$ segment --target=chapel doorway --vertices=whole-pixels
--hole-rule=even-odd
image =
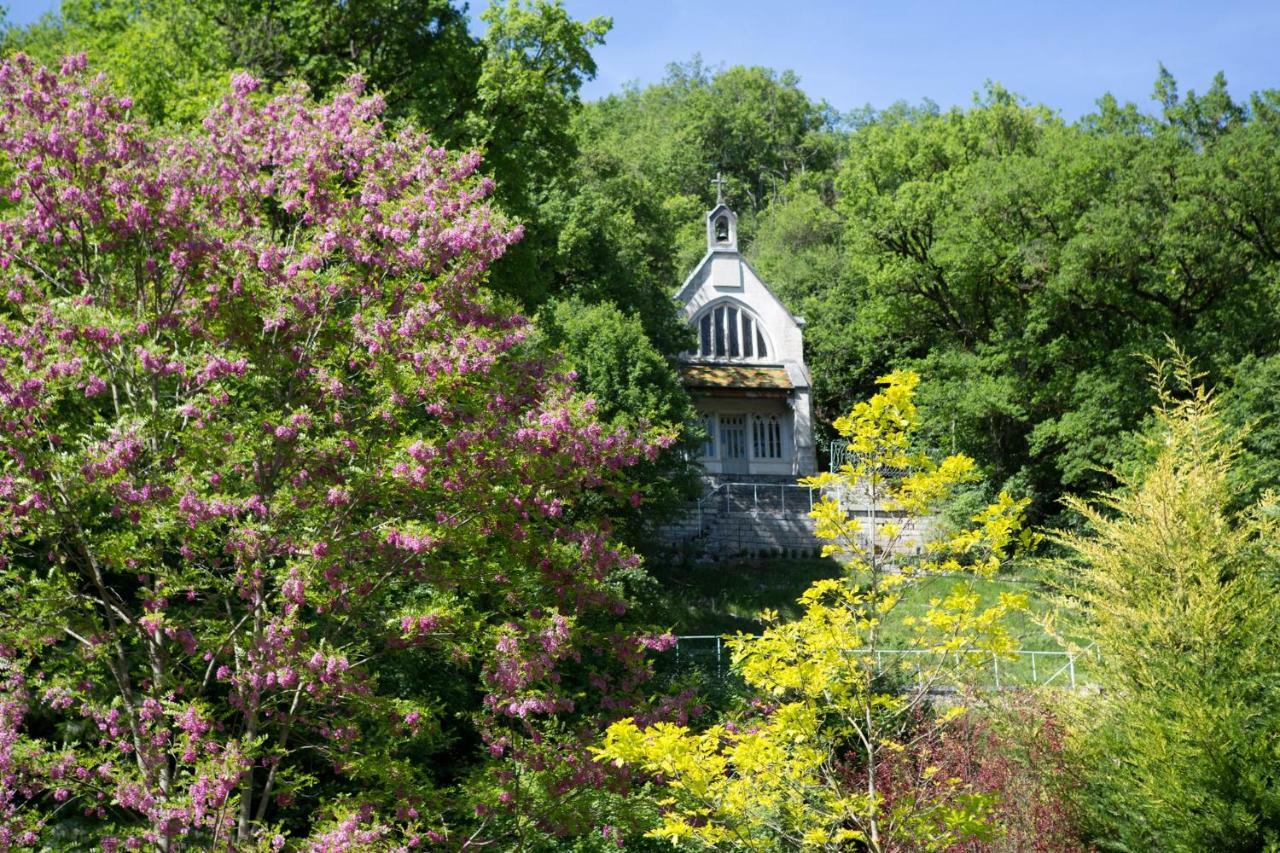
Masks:
[[[720,420],[721,429],[722,471],[724,475],[744,475],[749,473],[749,465],[747,453],[746,415],[721,415]]]

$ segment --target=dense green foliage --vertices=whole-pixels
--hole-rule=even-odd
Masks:
[[[689,494],[693,470],[684,452],[699,436],[673,360],[691,342],[670,295],[705,249],[702,215],[716,197],[710,178],[721,171],[747,256],[805,325],[819,429],[872,393],[875,377],[896,370],[920,371],[921,441],[935,453],[971,456],[992,486],[963,493],[953,520],[965,523],[1001,489],[1031,498],[1029,517],[1066,524],[1063,586],[1075,612],[1069,633],[1090,635],[1102,652],[1102,693],[1064,715],[1090,841],[1108,849],[1260,849],[1280,842],[1271,735],[1278,724],[1274,507],[1268,494],[1280,481],[1280,91],[1233,98],[1221,76],[1202,94],[1186,93],[1160,68],[1150,111],[1100,93],[1096,111],[1074,123],[993,83],[966,109],[903,105],[842,115],[805,94],[795,74],[757,67],[709,68],[698,59],[670,66],[665,80],[583,104],[579,93],[612,22],[574,19],[559,0],[493,0],[474,26],[466,7],[451,0],[64,0],[57,14],[3,34],[5,53],[23,51],[55,67],[64,53],[83,52],[135,118],[173,139],[192,139],[236,72],[249,71],[277,96],[302,79],[319,101],[339,95],[353,71],[384,97],[389,125],[453,150],[478,149],[497,221],[520,226],[522,236],[494,261],[478,304],[534,318],[519,358],[574,371],[574,396],[555,379],[575,422],[625,432],[684,428],[681,443],[628,467],[627,484],[604,487],[586,461],[563,509],[564,524],[613,532],[635,547]],[[373,667],[395,698],[417,697],[430,724],[416,756],[352,757],[368,778],[417,773],[438,825],[480,827],[515,844],[602,848],[661,821],[652,791],[600,784],[599,769],[557,749],[620,709],[593,706],[599,685],[573,677],[545,684],[547,695],[575,703],[580,728],[545,740],[518,720],[485,728],[473,682],[510,635],[525,653],[561,643],[531,556],[539,546],[571,563],[576,549],[553,529],[525,540],[450,544],[449,563],[480,591],[448,613],[467,614],[466,659],[433,662],[431,671]],[[81,425],[33,442],[25,458],[70,458],[108,434],[96,393],[48,415]],[[1202,367],[1217,399],[1181,387],[1173,397],[1148,386],[1142,357],[1172,344]],[[268,366],[285,355],[256,340],[252,363],[263,412],[238,399],[245,430],[290,401],[269,388],[286,374]],[[999,772],[979,784],[964,774],[961,739],[949,728],[905,773],[941,765],[981,793],[1000,789]],[[673,611],[641,568],[611,573],[608,592],[667,618]],[[771,593],[743,587],[710,608],[677,586],[689,612],[756,627],[733,603]],[[512,399],[508,378],[443,395],[454,408]],[[411,584],[384,586],[368,612],[398,617],[420,591]],[[936,587],[922,584],[892,602],[900,619],[922,617]],[[668,718],[706,727],[690,690],[663,704]],[[614,615],[595,611],[572,625],[574,642],[613,630]],[[227,342],[163,340],[191,366]],[[11,588],[27,582],[31,547],[12,544]],[[94,517],[86,536],[146,537],[128,526]],[[460,478],[477,513],[493,503],[483,480]],[[0,726],[17,732],[26,701],[15,687]],[[475,752],[482,737],[518,770],[498,772]],[[300,805],[278,815],[300,832],[313,816]],[[147,611],[140,579],[118,594]],[[1107,489],[1099,508],[1061,499]],[[328,771],[315,771],[326,797],[343,788]],[[276,600],[291,562],[268,572]],[[899,642],[906,622],[886,622],[882,640]],[[620,653],[642,672],[645,653],[626,644]],[[41,168],[15,159],[4,180]],[[443,755],[460,757],[446,773],[428,766]],[[282,783],[308,790],[305,766]],[[50,516],[39,534],[57,539],[61,521]],[[76,486],[97,501],[104,479]],[[142,636],[120,641],[128,652],[149,648]],[[354,651],[367,638],[334,631]],[[55,574],[85,555],[65,552]],[[208,634],[222,616],[199,612]],[[30,364],[7,362],[16,383]],[[1044,799],[1037,781],[1017,795]],[[486,455],[510,451],[501,434]],[[156,440],[186,436],[186,422]],[[333,626],[316,614],[315,638]],[[10,197],[5,216],[31,200]]]
[[[584,158],[611,158],[639,181],[638,189],[668,214],[655,234],[676,251],[678,274],[683,275],[705,250],[702,214],[713,205],[715,197],[710,181],[718,171],[724,174],[726,198],[738,209],[740,234],[747,240],[754,229],[755,213],[766,208],[793,178],[833,166],[840,143],[831,109],[809,100],[799,88],[797,76],[757,67],[737,67],[715,73],[696,59],[692,63],[672,65],[664,82],[644,89],[630,89],[587,105],[578,121],[577,134]]]
[[[1178,100],[1166,75],[1157,86],[1164,108],[1155,117],[1103,97],[1097,113],[1069,126],[1045,108],[1029,106],[994,86],[970,110],[892,109],[855,131],[838,170],[834,197],[797,181],[785,202],[768,209],[755,251],[763,270],[810,320],[810,353],[817,370],[819,412],[842,408],[885,365],[916,365],[929,378],[921,393],[937,416],[931,426],[935,443],[969,451],[1000,480],[1015,478],[1050,511],[1063,491],[1092,489],[1106,482],[1096,468],[1115,465],[1129,451],[1122,435],[1141,424],[1151,400],[1136,353],[1157,351],[1167,336],[1201,359],[1215,383],[1243,377],[1242,360],[1271,354],[1275,342],[1280,226],[1280,99],[1268,92],[1243,105],[1231,100],[1220,78],[1204,96]],[[1254,395],[1238,403],[1251,416],[1274,416],[1274,403]]]
[[[1095,505],[1071,502],[1087,521],[1087,533],[1058,537],[1071,555],[1060,567],[1060,586],[1080,610],[1102,658],[1095,673],[1101,692],[1079,700],[1072,735],[1083,781],[1079,800],[1091,834],[1103,850],[1271,850],[1280,839],[1280,793],[1274,773],[1276,728],[1280,723],[1280,640],[1275,631],[1280,609],[1275,569],[1280,543],[1274,494],[1239,510],[1243,489],[1231,470],[1239,461],[1238,438],[1224,424],[1216,400],[1193,383],[1184,361],[1176,388],[1162,390],[1151,462]]]

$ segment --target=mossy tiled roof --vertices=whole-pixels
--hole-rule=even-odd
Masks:
[[[785,368],[776,366],[731,365],[727,364],[686,364],[681,367],[681,373],[684,384],[690,388],[719,389],[741,389],[783,391],[791,391],[794,387]]]

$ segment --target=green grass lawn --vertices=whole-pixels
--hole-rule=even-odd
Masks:
[[[671,631],[680,635],[731,634],[736,632],[757,633],[763,628],[757,617],[762,609],[776,609],[783,618],[796,618],[801,614],[796,600],[815,580],[839,576],[843,568],[833,560],[808,559],[802,560],[779,559],[766,562],[650,569],[662,586],[664,610],[669,614]]]
[[[1033,582],[1024,581],[1016,577],[989,580],[979,579],[972,580],[972,585],[982,598],[981,607],[993,605],[1002,593],[1022,593],[1028,597],[1029,610],[1014,614],[1008,622],[1020,648],[1028,650],[1058,650],[1062,647],[1059,641],[1048,635],[1037,621],[1050,609],[1041,588]],[[951,588],[966,579],[951,577],[935,577],[927,580],[906,592],[902,600],[894,610],[884,635],[887,645],[905,646],[910,633],[901,623],[908,617],[921,617],[929,608],[932,600],[945,597]]]
[[[671,630],[678,635],[721,635],[739,632],[758,633],[763,627],[757,616],[762,609],[774,609],[784,621],[801,615],[796,600],[814,580],[839,576],[845,569],[833,560],[808,559],[804,560],[778,560],[741,564],[656,569],[654,573],[660,583]],[[992,580],[972,580],[984,603],[993,603],[1002,592],[1026,593],[1030,610],[1013,616],[1010,624],[1022,651],[1063,652],[1063,645],[1037,622],[1052,608],[1043,589],[1034,577],[1015,572]],[[932,599],[944,597],[949,589],[963,578],[936,576],[909,590],[893,613],[884,635],[884,648],[907,648],[909,632],[901,620],[924,614]],[[1053,655],[1024,655],[1013,661],[1001,661],[998,665],[1002,681],[1030,683],[1043,681],[1047,673],[1066,666],[1067,658]],[[681,643],[686,658],[714,665],[716,645],[714,639]],[[1087,677],[1088,661],[1078,659],[1075,664],[1077,678]],[[993,681],[997,664],[979,663],[988,670],[985,678]],[[1057,626],[1071,642],[1080,641],[1067,626]]]

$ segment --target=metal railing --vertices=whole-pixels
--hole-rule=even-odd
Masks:
[[[830,442],[827,446],[828,452],[828,471],[837,473],[853,454],[849,450],[849,442],[844,440]],[[904,468],[881,468],[882,473],[891,478],[899,478],[908,474],[911,470]]]
[[[695,502],[699,531],[705,531],[708,517],[717,517],[723,513],[757,511],[761,510],[781,513],[803,511],[811,512],[815,504],[815,488],[786,483],[722,482]]]
[[[723,482],[717,486],[716,491],[722,493],[724,512],[738,512],[754,510],[763,510],[787,512],[789,505],[792,511],[812,512],[815,501],[815,490],[811,487],[785,483]]]
[[[947,657],[953,659],[953,672],[967,672],[965,683],[996,688],[1043,687],[1059,684],[1075,690],[1086,684],[1081,678],[1088,676],[1091,667],[1099,658],[1096,648],[1090,646],[1080,650],[1018,650],[1002,656],[988,651],[968,649],[942,652],[926,649],[878,649],[874,651],[876,672],[888,672],[897,658],[897,672],[923,685],[927,675],[931,682],[946,684],[947,678],[935,678],[931,670],[940,670]],[[676,667],[697,666],[721,679],[729,674],[730,662],[722,635],[680,635],[671,651]],[[873,655],[870,649],[850,650],[849,655]],[[952,678],[951,683],[957,683],[962,679]]]
[[[681,642],[685,641],[687,646],[688,641],[714,641],[714,657],[716,678],[723,678],[725,674],[725,660],[722,635],[681,635],[676,637],[676,642],[673,648],[676,665],[678,669],[681,662]],[[686,664],[690,663],[688,653],[686,653]],[[695,656],[694,661],[698,660]]]
[[[835,472],[839,471],[847,459],[849,445],[849,441],[833,441],[828,444],[828,471]]]

